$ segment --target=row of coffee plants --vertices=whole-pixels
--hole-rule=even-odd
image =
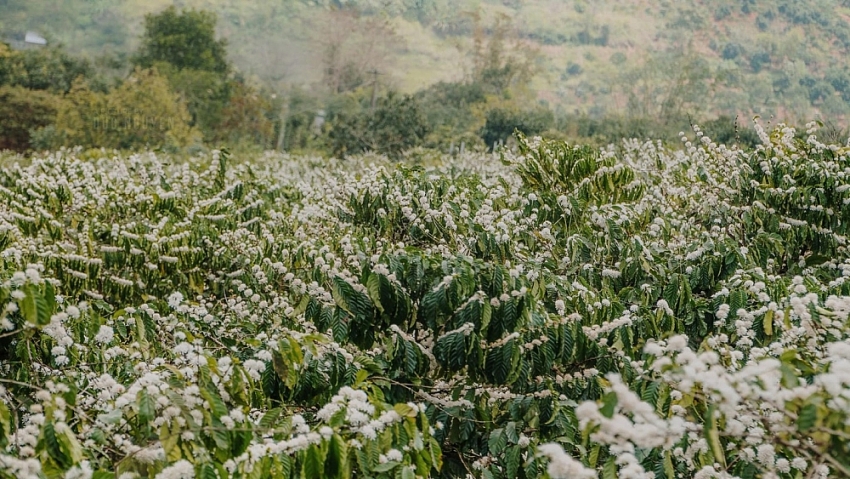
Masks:
[[[850,217],[850,162],[844,147],[819,143],[814,124],[804,136],[785,126],[768,132],[756,125],[762,144],[748,152],[715,144],[696,127],[680,149],[633,141],[601,150],[521,137],[517,154],[463,157],[425,168],[393,164],[376,157],[329,160],[272,155],[251,159],[229,158],[226,152],[175,164],[151,153],[112,157],[65,150],[26,160],[6,157],[0,185],[0,478],[129,479],[515,477],[582,478],[801,478],[850,477],[850,256],[846,247]]]

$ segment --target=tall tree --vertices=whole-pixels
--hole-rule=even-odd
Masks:
[[[56,93],[67,93],[71,88],[75,80],[79,78],[90,78],[94,73],[91,64],[84,59],[72,57],[60,46],[19,51],[13,50],[7,44],[0,42],[0,85],[18,86],[33,90],[46,90]]]
[[[376,81],[375,72],[386,70],[390,62],[391,51],[393,47],[397,46],[401,39],[394,31],[388,19],[377,16],[364,16],[355,11],[339,9],[331,12],[325,29],[317,39],[323,50],[323,83],[332,94],[355,90],[371,81]]]
[[[230,98],[228,103],[222,112],[222,117],[216,140],[234,143],[252,143],[265,148],[273,147],[275,125],[273,119],[279,108],[274,108],[270,98],[262,93],[258,88],[244,82],[233,82]]]
[[[16,151],[23,151],[29,149],[31,145],[31,138],[33,130],[48,126],[55,118],[60,101],[58,97],[45,91],[33,91],[17,86],[0,86],[0,150],[8,149]]]
[[[491,25],[483,25],[480,13],[471,13],[474,26],[473,32],[472,63],[472,81],[481,84],[488,93],[499,94],[509,90],[524,90],[537,72],[536,62],[540,53],[527,42],[519,38],[508,17],[500,14]]]
[[[391,93],[379,99],[374,110],[365,108],[348,112],[343,112],[330,120],[332,125],[329,134],[329,143],[334,154],[341,157],[347,154],[354,154],[370,151],[386,155],[397,160],[405,150],[421,145],[429,131],[427,120],[423,114],[419,102],[413,97]]]
[[[487,146],[491,147],[496,143],[508,140],[516,130],[530,136],[539,134],[554,126],[554,114],[547,108],[539,105],[530,107],[525,105],[520,105],[515,102],[508,102],[504,104],[495,106],[487,111],[484,125],[478,133]]]
[[[226,39],[215,39],[216,16],[213,12],[192,10],[179,12],[172,6],[157,14],[145,15],[145,29],[139,51],[133,60],[136,65],[146,68],[151,67],[160,62],[168,63],[179,70],[187,69],[214,72],[224,74],[231,69],[226,57]]]
[[[200,129],[206,141],[213,141],[217,138],[224,110],[229,101],[231,87],[228,77],[232,69],[226,58],[226,41],[215,37],[216,16],[212,12],[191,10],[179,12],[172,6],[157,14],[150,14],[145,17],[145,31],[142,37],[140,49],[132,61],[140,68],[155,68],[167,78],[172,87],[186,103],[191,119],[191,124]]]
[[[79,82],[67,96],[59,111],[56,123],[57,138],[68,144],[87,146],[128,149],[155,147],[177,148],[191,143],[196,140],[196,132],[188,125],[189,116],[183,103],[170,87],[166,79],[157,73],[155,69],[147,70],[137,69],[121,86],[105,94],[91,91]]]

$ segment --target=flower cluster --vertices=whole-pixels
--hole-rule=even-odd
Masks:
[[[824,477],[850,474],[846,451],[850,405],[850,254],[850,163],[846,147],[821,143],[811,125],[803,136],[784,126],[758,130],[764,143],[751,152],[715,143],[696,127],[680,148],[632,140],[600,149],[536,139],[496,156],[469,154],[424,168],[412,168],[369,155],[344,161],[271,155],[236,161],[224,152],[177,161],[146,153],[105,158],[71,149],[48,154],[0,170],[0,386],[0,478],[23,477],[253,477],[429,477],[434,475],[488,477]]]

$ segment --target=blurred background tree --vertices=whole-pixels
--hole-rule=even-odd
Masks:
[[[487,101],[484,87],[480,83],[472,82],[457,82],[453,83],[441,82],[419,92],[415,96],[422,106],[423,111],[430,130],[425,142],[426,146],[438,148],[454,144],[460,147],[460,143],[467,143],[471,146],[477,136],[476,132],[484,124],[479,111]]]
[[[190,119],[187,109],[176,93],[170,88],[167,80],[154,69],[143,69],[139,68],[117,88],[107,93],[94,92],[81,84],[75,85],[60,108],[55,125],[56,140],[67,144],[96,146],[121,149],[165,148],[174,150],[198,140],[198,133],[190,125]]]
[[[486,112],[485,123],[479,133],[486,146],[491,147],[498,143],[504,143],[511,138],[516,130],[530,136],[539,134],[550,129],[554,126],[554,114],[550,109],[540,106],[529,108],[513,102],[508,102],[502,105],[492,107]]]
[[[0,85],[0,150],[7,149],[17,151],[23,151],[29,148],[33,132],[41,128],[47,127],[54,122],[61,99],[46,91],[34,91],[18,86]]]
[[[472,65],[471,82],[480,85],[487,94],[502,95],[507,92],[526,93],[532,79],[538,73],[537,62],[540,53],[530,43],[521,39],[514,28],[510,18],[504,15],[498,15],[492,24],[485,24],[479,13],[470,14],[474,24],[472,49],[467,53],[471,58]]]
[[[224,111],[230,100],[233,83],[229,78],[231,67],[227,59],[227,42],[223,39],[216,39],[216,16],[209,11],[186,10],[178,11],[173,5],[159,13],[145,15],[144,32],[141,38],[141,46],[131,62],[138,67],[147,68],[156,67],[167,79],[186,104],[191,118],[191,124],[201,131],[205,140],[212,142],[226,135],[221,129]]]
[[[332,95],[353,91],[363,86],[371,86],[377,81],[376,74],[386,74],[390,64],[391,50],[404,40],[396,34],[387,18],[382,16],[366,16],[352,9],[335,9],[330,12],[318,41],[322,54],[322,83],[325,90]]]
[[[414,97],[391,92],[378,100],[375,108],[364,108],[339,112],[332,121],[332,126],[328,133],[329,146],[333,154],[340,156],[370,151],[387,155],[392,158],[399,158],[404,151],[422,144],[429,131],[429,126],[419,103]]]
[[[276,112],[280,109],[271,98],[246,83],[237,81],[231,83],[228,102],[222,110],[220,123],[216,129],[215,143],[245,144],[257,145],[265,149],[274,148]]]
[[[0,85],[19,86],[27,89],[48,91],[52,93],[61,94],[67,93],[78,78],[89,79],[93,76],[94,71],[91,64],[86,60],[69,55],[61,45],[42,48],[23,50],[12,50],[8,44],[0,43]]]
[[[216,16],[212,12],[191,10],[178,11],[173,5],[157,14],[145,15],[144,26],[145,30],[141,40],[141,46],[133,59],[133,63],[144,68],[150,68],[159,63],[168,63],[178,70],[189,70],[213,72],[224,75],[229,72],[230,66],[227,60],[227,42],[223,39],[216,39],[215,29],[216,25]]]
[[[0,43],[0,85],[25,89],[3,91],[18,111],[5,119],[3,145],[20,150],[79,142],[85,146],[154,144],[166,136],[145,134],[147,139],[129,138],[127,132],[86,131],[80,125],[90,124],[115,101],[113,93],[134,76],[135,68],[154,69],[189,114],[190,139],[192,150],[209,145],[257,149],[280,148],[329,154],[375,150],[400,158],[399,148],[425,147],[442,150],[488,146],[507,140],[515,130],[602,145],[625,137],[658,138],[673,142],[692,122],[711,127],[725,141],[750,144],[749,114],[738,114],[743,107],[765,117],[810,118],[826,114],[840,127],[850,111],[850,67],[828,61],[821,50],[850,47],[850,27],[826,14],[833,0],[822,0],[818,6],[789,6],[783,1],[740,5],[724,0],[708,13],[687,2],[661,11],[623,7],[656,34],[651,48],[614,27],[611,18],[628,18],[610,4],[578,1],[542,12],[539,1],[469,2],[454,3],[443,0],[416,0],[376,4],[365,0],[297,2],[284,5],[207,3],[204,10],[145,7],[146,15],[124,31],[113,7],[70,0],[47,13],[32,18],[34,8],[13,0],[0,21],[0,31],[23,35],[10,19],[35,18],[53,26],[58,15],[66,22],[54,28],[60,33],[88,18],[98,17],[93,29],[109,27],[116,37],[99,56],[79,56],[84,40],[78,38],[71,51],[51,39],[47,48],[27,48]],[[414,128],[402,143],[378,112],[380,104],[401,102]],[[272,41],[279,34],[299,36],[302,58],[292,63],[292,50]],[[250,46],[264,52],[261,64],[245,64]],[[435,82],[420,82],[436,68],[454,72]],[[715,26],[726,28],[706,41],[697,34]],[[131,52],[133,42],[117,39],[118,33],[137,36],[138,50]],[[749,22],[759,35],[727,28]],[[822,31],[833,43],[817,43],[810,36]],[[302,81],[304,68],[316,70],[312,82]],[[452,56],[436,55],[438,48],[454,50]],[[365,131],[376,125],[383,133]],[[783,36],[770,34],[783,27]]]

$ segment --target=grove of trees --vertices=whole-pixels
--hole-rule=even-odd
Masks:
[[[707,85],[695,62],[671,65],[683,72],[676,78],[662,81],[651,65],[628,81],[630,112],[628,117],[603,119],[558,113],[536,100],[530,83],[539,73],[539,53],[504,16],[487,23],[480,15],[468,15],[472,45],[464,53],[468,70],[462,80],[437,83],[408,96],[395,92],[381,71],[389,66],[389,47],[399,39],[388,22],[351,9],[339,9],[323,44],[324,77],[320,85],[277,92],[237,71],[227,59],[227,42],[216,37],[216,17],[207,11],[168,9],[146,16],[138,50],[124,63],[85,60],[68,54],[61,46],[22,50],[0,45],[0,87],[7,101],[0,105],[0,146],[18,151],[51,149],[75,145],[124,149],[163,148],[169,151],[195,151],[214,145],[253,149],[279,148],[342,155],[371,151],[397,158],[410,148],[425,147],[442,151],[493,147],[509,140],[517,129],[530,136],[546,132],[550,137],[577,138],[603,143],[627,136],[653,136],[675,140],[675,132],[687,126],[700,85]],[[753,137],[729,118],[717,123],[723,137],[735,141]],[[833,83],[840,84],[842,76],[836,74]]]
[[[147,16],[140,48],[126,67],[128,73],[116,76],[113,69],[99,68],[91,62],[68,55],[61,46],[15,51],[4,45],[0,46],[0,84],[9,99],[0,108],[5,113],[0,121],[0,140],[5,147],[16,150],[50,149],[68,145],[125,149],[165,148],[173,151],[206,143],[252,144],[262,148],[273,148],[279,106],[268,94],[233,71],[226,57],[226,42],[216,39],[214,15],[204,11],[181,11],[171,7],[160,13]]]

